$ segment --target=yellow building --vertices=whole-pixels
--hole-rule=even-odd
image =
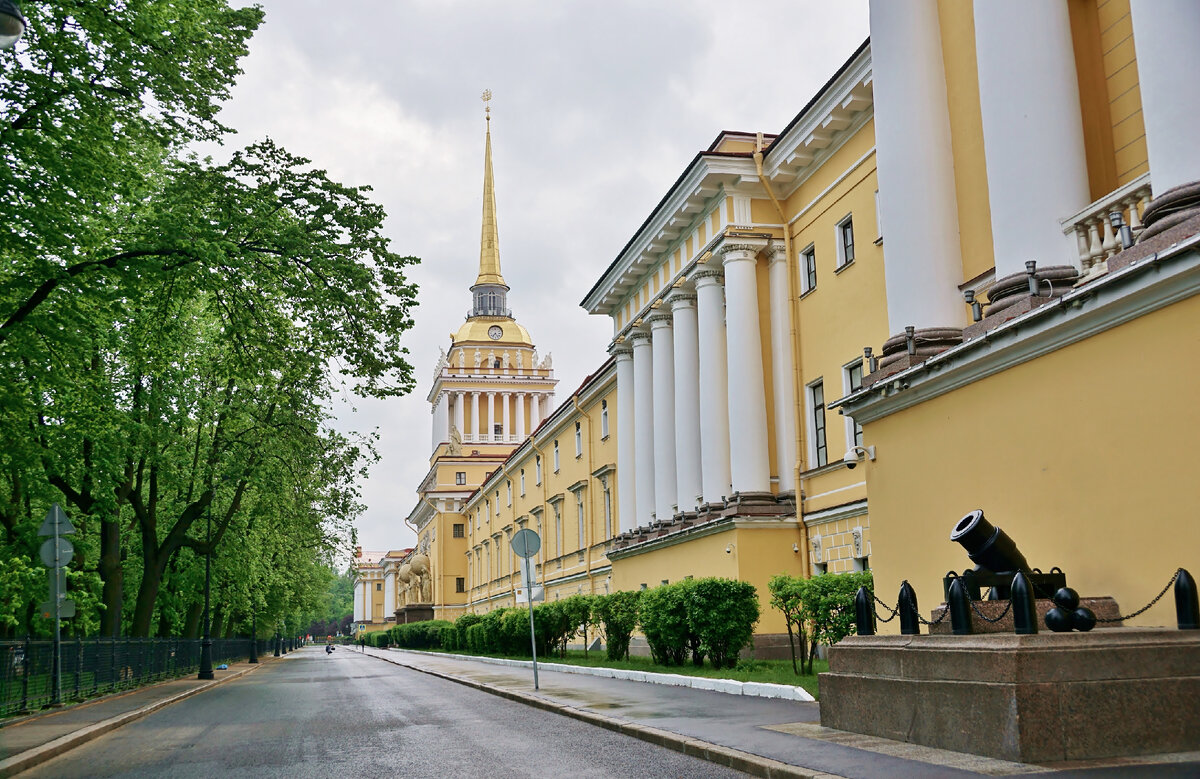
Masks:
[[[433,618],[453,618],[464,611],[467,600],[467,539],[464,507],[469,497],[544,420],[553,408],[555,380],[550,354],[540,358],[528,331],[515,320],[507,304],[508,288],[501,273],[489,116],[485,142],[483,209],[479,269],[475,283],[471,286],[472,304],[462,325],[449,338],[449,348],[441,352],[428,395],[432,416],[430,469],[418,488],[418,501],[406,520],[419,536],[414,552],[396,570],[396,616],[401,623]]]
[[[542,540],[532,573],[549,601],[577,594],[605,594],[611,590],[611,567],[607,557],[616,528],[615,498],[616,442],[616,375],[611,359],[583,383],[481,486],[465,503],[467,546],[465,561],[468,574],[469,610],[480,613],[516,604],[516,589],[523,587],[520,560],[511,550],[512,534],[523,528],[533,529]]]
[[[952,527],[976,507],[1014,539],[1034,567],[1060,566],[1081,595],[1114,595],[1125,614],[1149,602],[1178,568],[1200,565],[1200,531],[1191,516],[1200,494],[1191,460],[1200,412],[1192,396],[1200,347],[1200,150],[1195,128],[1200,115],[1200,5],[1182,0],[974,3],[872,0],[871,17],[882,219],[885,227],[888,344],[863,389],[834,404],[860,421],[877,457],[864,468],[872,517],[876,587],[890,601],[904,578],[914,585],[925,610],[941,600],[941,575],[970,566],[964,551],[948,540]],[[1140,624],[1171,624],[1170,602],[1140,617]],[[975,313],[963,300],[967,290],[984,306]]]
[[[395,571],[400,562],[411,553],[411,549],[384,551],[363,551],[360,547],[355,549],[355,557],[352,564],[354,573],[353,604],[353,620],[358,629],[369,631],[384,629],[395,622]]]
[[[768,580],[773,574],[867,569],[873,542],[863,472],[846,463],[847,452],[867,453],[860,428],[827,412],[827,403],[861,385],[864,346],[886,337],[885,277],[878,216],[871,50],[864,43],[789,125],[776,135],[725,132],[695,157],[581,303],[588,312],[612,317],[618,392],[618,472],[625,475],[619,493],[620,534],[610,554],[615,588],[641,589],[691,576],[724,576],[745,580],[757,586],[763,608],[756,641],[761,650],[778,641],[785,628],[780,614],[769,608]]]

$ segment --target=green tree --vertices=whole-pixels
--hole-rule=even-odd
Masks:
[[[638,608],[641,591],[619,591],[598,597],[594,606],[595,624],[604,636],[608,659],[627,659],[629,655],[629,647],[632,635],[637,626]]]

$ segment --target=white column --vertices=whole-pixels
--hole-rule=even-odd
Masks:
[[[948,109],[936,0],[869,0],[875,125],[881,221],[886,240],[885,280],[890,334],[902,332],[905,326],[955,326],[963,323],[965,308],[957,286],[963,278]]]
[[[394,616],[395,608],[395,571],[390,571],[385,575],[384,582],[384,618]]]
[[[532,393],[530,396],[531,420],[530,432],[536,431],[542,420],[540,405],[540,393]]]
[[[495,410],[495,392],[487,392],[487,423],[486,434],[484,439],[487,443],[494,441]]]
[[[502,410],[502,425],[504,440],[507,442],[512,434],[512,430],[510,424],[510,412],[509,408],[510,404],[511,393],[506,392],[501,394]]]
[[[634,331],[630,337],[633,348],[634,379],[635,461],[637,466],[635,471],[636,525],[641,526],[649,523],[656,507],[655,492],[653,366],[650,334],[644,331]]]
[[[692,511],[697,507],[702,492],[700,447],[701,443],[699,362],[696,301],[696,295],[689,291],[678,291],[671,295],[668,302],[672,309],[674,352],[674,399],[675,449],[677,476],[677,504],[679,512]]]
[[[788,309],[790,300],[786,250],[781,242],[770,246],[768,270],[769,276],[770,334],[773,373],[772,380],[774,403],[774,426],[776,449],[776,469],[780,492],[794,492],[795,488],[796,436],[793,362],[794,358],[790,327],[791,320]]]
[[[756,267],[757,245],[732,244],[721,248],[725,272],[727,311],[726,333],[728,365],[730,448],[732,487],[734,493],[770,492],[770,483],[766,409]]]
[[[519,441],[523,441],[526,436],[524,408],[526,396],[525,392],[515,394],[515,403],[516,435]]]
[[[1157,196],[1171,188],[1200,179],[1200,145],[1197,141],[1197,118],[1200,114],[1200,85],[1197,81],[1200,65],[1200,5],[1193,0],[1131,0],[1133,28],[1153,195]]]
[[[1090,203],[1077,76],[1067,3],[1062,0],[975,0],[974,12],[981,113],[997,278],[1025,271],[1025,261],[1034,260],[1041,266],[1079,263],[1075,233],[1064,234],[1060,221]]]
[[[353,621],[360,622],[364,620],[363,611],[363,593],[365,589],[364,582],[360,580],[355,582],[354,587],[353,610]]]
[[[466,440],[467,431],[465,429],[465,411],[464,407],[465,403],[465,393],[461,391],[455,393],[455,408],[454,412],[455,426],[462,440]]]
[[[730,441],[727,380],[727,359],[725,333],[725,307],[721,268],[704,266],[691,276],[697,290],[698,337],[699,351],[699,385],[702,486],[704,504],[720,504],[731,491]]]
[[[471,393],[472,399],[472,422],[471,441],[478,441],[480,421],[480,409],[479,398],[480,394],[477,390]]]
[[[617,385],[617,455],[618,527],[620,532],[636,529],[636,493],[635,476],[636,470],[635,449],[634,372],[632,348],[626,343],[612,345],[610,349],[615,358]]]
[[[374,619],[373,610],[373,596],[372,594],[374,581],[369,580],[364,582],[363,597],[363,620],[369,622]]]
[[[673,507],[677,499],[676,446],[674,399],[674,348],[671,314],[660,309],[650,317],[652,342],[654,455],[655,475],[655,506],[656,518],[661,521],[669,521],[676,511]]]

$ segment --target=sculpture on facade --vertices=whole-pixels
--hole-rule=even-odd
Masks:
[[[448,454],[457,456],[462,454],[462,438],[456,426],[451,424],[448,448]]]
[[[476,348],[474,352],[474,367],[478,369],[481,365],[482,355],[480,349]]]
[[[505,351],[502,356],[502,367],[507,370],[510,366],[510,353],[507,351]]]
[[[516,368],[519,370],[523,369],[523,353],[521,350],[517,350],[516,355]]]
[[[460,349],[458,353],[458,366],[460,369],[465,368],[465,349]]]

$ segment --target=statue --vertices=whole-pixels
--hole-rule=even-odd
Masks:
[[[502,356],[502,367],[507,370],[510,366],[510,353],[506,350]]]
[[[461,369],[465,367],[465,349],[460,349],[458,353],[458,367]]]
[[[536,348],[533,348],[531,355],[531,368],[538,368],[538,356]]]
[[[448,454],[456,456],[462,454],[462,438],[456,426],[452,424],[450,431],[448,450]]]
[[[548,370],[552,370],[552,354],[548,352],[544,360],[544,367]]]
[[[482,358],[481,352],[477,347],[474,353],[474,367],[478,369],[480,367]]]
[[[496,360],[494,350],[489,350],[487,357],[487,368],[493,368],[496,364]]]
[[[523,369],[523,353],[520,349],[516,353],[516,368],[519,370]]]

